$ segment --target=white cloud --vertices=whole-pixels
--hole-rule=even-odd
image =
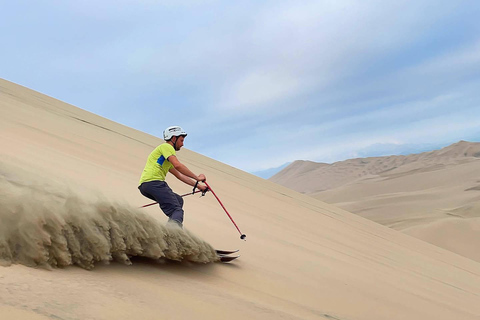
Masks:
[[[476,42],[453,49],[406,69],[401,72],[404,74],[409,74],[413,77],[419,77],[423,78],[428,77],[448,82],[458,81],[460,76],[460,78],[480,72],[480,36],[476,41]]]
[[[222,99],[217,106],[218,109],[224,111],[232,111],[243,112],[257,111],[260,109],[270,109],[275,108],[274,103],[282,101],[295,95],[303,90],[301,81],[292,75],[278,73],[274,71],[270,72],[265,70],[259,70],[245,75],[227,88]]]

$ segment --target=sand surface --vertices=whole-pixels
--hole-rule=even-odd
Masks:
[[[480,264],[450,251],[445,250],[306,195],[246,173],[186,149],[180,151],[177,157],[195,172],[204,174],[243,232],[247,234],[247,241],[240,240],[237,231],[211,194],[201,198],[196,195],[185,197],[185,231],[165,227],[166,219],[158,207],[137,208],[150,202],[137,191],[137,183],[148,154],[161,140],[17,85],[0,79],[0,130],[1,134],[0,183],[0,314],[3,319],[334,319],[478,319],[480,315]],[[241,257],[232,264],[219,264],[212,254],[213,248],[240,249]],[[192,189],[169,177],[169,184],[181,194]]]

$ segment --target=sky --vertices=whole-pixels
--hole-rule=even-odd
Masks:
[[[331,163],[351,158],[415,153],[443,147],[461,140],[480,141],[480,17],[480,1],[423,0],[415,1],[348,1],[344,0],[324,1],[214,1],[94,0],[0,1],[0,77],[48,95],[122,124],[159,137],[167,126],[180,125],[187,131],[186,148],[248,172],[258,172],[278,167],[297,159]]]

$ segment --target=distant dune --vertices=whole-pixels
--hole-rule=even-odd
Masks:
[[[346,210],[427,241],[480,262],[480,254],[477,248],[480,246],[480,143],[461,141],[443,149],[405,156],[394,156],[353,159],[330,164],[296,161],[273,177],[270,180],[329,203],[334,204]]]
[[[235,319],[414,320],[478,320],[480,316],[480,264],[334,206],[234,168],[186,149],[178,153],[179,159],[197,173],[203,173],[243,232],[247,234],[247,241],[240,240],[239,234],[212,194],[185,197],[185,229],[167,229],[166,218],[157,206],[138,208],[151,202],[138,192],[137,184],[148,154],[163,140],[111,121],[31,90],[0,79],[0,319],[100,319],[199,319]],[[241,257],[230,264],[218,263],[212,248],[239,249]],[[449,219],[471,216],[469,206],[449,211]],[[179,193],[191,192],[191,188],[169,177],[167,181]],[[466,194],[477,194],[478,184],[468,184]],[[411,175],[397,171],[399,177],[407,178]],[[158,120],[161,128],[172,124]],[[425,233],[420,229],[410,229],[411,233]],[[473,166],[474,161],[465,161],[464,166]],[[442,231],[444,223],[434,227]],[[189,136],[202,133],[189,132]]]

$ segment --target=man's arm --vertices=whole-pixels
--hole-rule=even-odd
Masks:
[[[194,186],[196,182],[196,180],[194,180],[187,176],[183,174],[174,168],[171,168],[169,172],[171,172],[176,178],[185,183],[191,186]]]
[[[195,186],[197,181],[205,181],[206,179],[205,175],[201,174],[197,176],[178,160],[177,157],[172,155],[173,156],[168,157],[168,161],[170,161],[174,167],[170,169],[170,172],[180,180],[188,185]],[[197,188],[204,191],[208,188],[206,186],[201,184],[197,184]]]
[[[176,178],[187,184],[194,187],[197,182],[197,180],[192,179],[183,174],[174,168],[171,168],[170,171]],[[202,191],[204,191],[207,189],[206,185],[202,184],[197,184],[197,188]]]
[[[174,169],[178,171],[180,173],[194,180],[195,181],[203,181],[207,180],[203,174],[201,174],[198,176],[196,175],[180,162],[176,156],[173,155],[168,157],[168,161],[173,165]],[[172,172],[176,177],[185,182],[185,181],[178,177],[171,169]],[[193,186],[196,183],[194,182]]]

